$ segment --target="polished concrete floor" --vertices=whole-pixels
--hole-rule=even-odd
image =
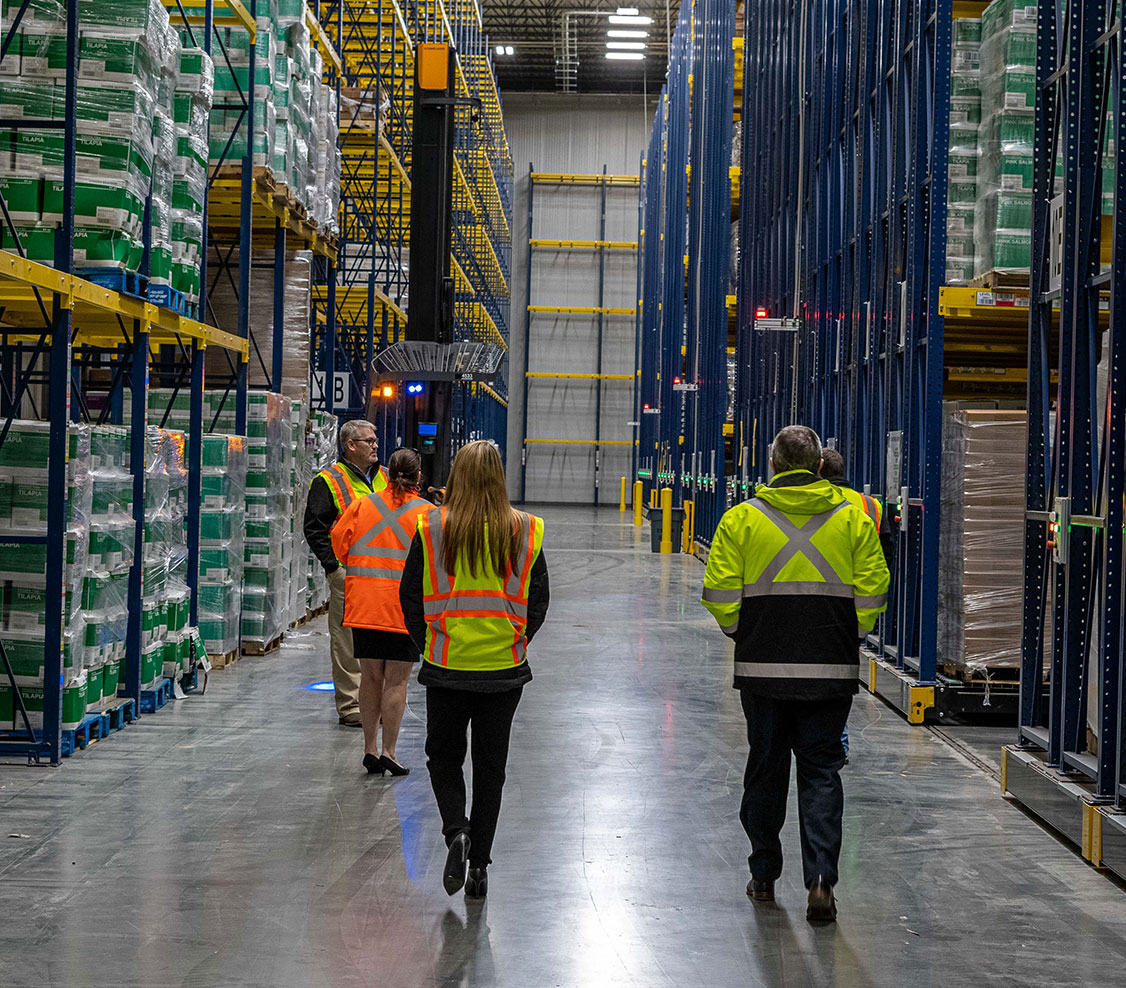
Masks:
[[[337,726],[329,697],[302,687],[328,677],[327,634],[315,624],[271,657],[247,658],[212,677],[206,694],[180,701],[52,770],[0,765],[0,985],[231,988],[334,986],[541,988],[812,986],[1119,986],[1126,963],[1126,894],[997,793],[997,782],[932,733],[912,727],[874,698],[862,695],[853,709],[839,925],[815,929],[806,924],[793,807],[784,842],[790,860],[775,905],[752,905],[745,894],[747,845],[736,818],[744,754],[743,727],[726,644],[697,602],[703,567],[692,558],[650,556],[645,538],[609,510],[545,508],[553,601],[548,623],[530,651],[535,675],[518,713],[489,899],[483,905],[444,895],[439,878],[445,855],[422,752],[424,695],[413,682],[399,755],[415,772],[394,782],[363,775],[359,734]]]

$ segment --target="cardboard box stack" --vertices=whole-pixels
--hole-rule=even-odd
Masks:
[[[78,54],[76,186],[74,250],[76,267],[138,269],[144,254],[144,205],[152,182],[154,162],[154,121],[162,70],[177,39],[169,28],[168,14],[158,0],[79,0],[80,37]],[[10,203],[27,256],[45,263],[53,263],[55,228],[62,221],[63,133],[61,128],[0,130],[1,190]],[[4,58],[5,74],[0,75],[0,117],[64,119],[66,46],[64,7],[58,0],[34,0],[21,20],[13,41],[20,58]],[[7,0],[0,15],[5,33],[11,28],[20,4]],[[10,233],[5,229],[0,247],[15,249]]]
[[[49,594],[46,579],[46,546],[2,541],[4,533],[47,534],[47,472],[49,432],[48,423],[15,420],[0,451],[0,638],[33,729],[42,728],[45,621],[48,607],[58,607],[63,625],[63,729],[75,729],[86,714],[88,673],[85,666],[83,592],[87,568],[92,493],[89,428],[72,426],[69,437],[67,541],[63,587]],[[25,727],[8,677],[0,676],[0,730],[21,730]]]
[[[995,669],[1019,669],[1022,627],[1024,526],[1025,412],[987,409],[960,409],[952,403],[944,408],[938,630],[939,664],[976,677],[990,677]]]
[[[245,493],[247,466],[245,437],[209,433],[202,438],[202,490],[198,605],[199,629],[208,654],[221,655],[235,651],[239,646],[244,561]]]
[[[980,155],[975,216],[976,250],[975,277],[991,272],[1025,276],[1030,268],[1036,62],[1036,6],[1024,0],[994,0],[981,15],[981,122],[979,132]]]
[[[980,76],[981,20],[974,18],[958,18],[953,21],[948,159],[947,240],[946,280],[950,284],[964,284],[974,277],[975,254],[974,231],[978,169],[978,134],[981,117],[981,80]]]

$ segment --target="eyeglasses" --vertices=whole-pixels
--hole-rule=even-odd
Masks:
[[[377,445],[378,441],[376,437],[372,437],[370,438],[357,438],[350,440],[352,442],[365,443],[373,447]]]

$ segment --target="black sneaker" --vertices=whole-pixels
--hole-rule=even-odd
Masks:
[[[470,839],[468,834],[463,831],[455,835],[449,846],[443,877],[443,885],[448,895],[452,896],[465,885],[468,856],[470,845]]]
[[[748,883],[746,889],[746,893],[752,900],[759,901],[774,901],[775,897],[774,892],[774,881],[760,881],[752,878]]]

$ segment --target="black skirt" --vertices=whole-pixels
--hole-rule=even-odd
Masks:
[[[421,655],[408,634],[362,628],[351,628],[355,656],[359,659],[398,661],[413,663],[419,661]]]

